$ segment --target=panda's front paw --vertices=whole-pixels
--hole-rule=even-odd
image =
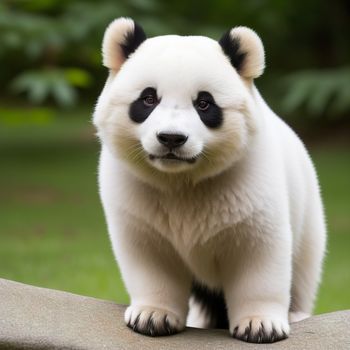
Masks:
[[[248,342],[253,343],[271,343],[279,341],[284,339],[288,337],[289,331],[289,325],[287,321],[281,319],[268,316],[253,316],[251,317],[247,317],[234,324],[231,329],[231,333],[234,338]]]
[[[154,337],[159,336],[171,335],[179,332],[185,328],[185,321],[180,320],[178,316],[171,312],[163,309],[146,306],[141,306],[129,306],[125,313],[125,321],[128,327],[134,331],[141,334]]]

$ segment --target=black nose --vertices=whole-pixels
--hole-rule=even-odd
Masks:
[[[158,135],[157,133],[157,138],[160,143],[171,149],[173,149],[182,145],[187,141],[188,137],[182,134],[175,134],[163,133],[159,133]]]

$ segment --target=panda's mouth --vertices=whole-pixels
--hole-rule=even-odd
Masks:
[[[175,154],[171,152],[167,153],[167,154],[160,156],[150,154],[149,157],[150,161],[151,160],[159,159],[171,162],[186,162],[191,164],[195,163],[198,157],[199,156],[196,156],[188,158],[184,157],[180,157]]]

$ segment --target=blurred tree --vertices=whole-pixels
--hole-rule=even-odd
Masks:
[[[335,117],[344,114],[350,110],[350,67],[320,70],[311,70],[299,71],[286,77],[285,81],[287,88],[287,92],[282,102],[282,107],[287,113],[292,112],[304,106],[309,114],[314,117],[320,116],[326,112]]]
[[[247,0],[243,2],[224,0],[215,1],[207,0],[171,0],[167,1],[153,0],[3,0],[0,4],[0,61],[2,68],[0,74],[2,95],[8,96],[9,92],[23,94],[34,104],[52,100],[63,107],[75,104],[83,89],[84,98],[96,98],[107,74],[101,65],[100,46],[104,29],[111,20],[120,16],[130,16],[142,24],[149,36],[173,33],[185,35],[206,35],[218,39],[225,30],[236,25],[250,26],[261,35],[267,52],[267,74],[256,82],[263,87],[264,93],[280,112],[292,115],[302,108],[309,114],[321,118],[329,118],[328,114],[348,119],[349,113],[348,93],[350,83],[348,66],[350,54],[350,3],[346,0],[336,0],[331,2],[315,0],[296,0],[292,2],[275,0]],[[283,96],[276,87],[281,82]]]
[[[60,106],[68,106],[75,103],[77,94],[74,87],[83,88],[89,87],[99,59],[99,52],[95,32],[98,26],[109,22],[116,7],[110,2],[106,2],[98,10],[92,2],[77,2],[50,0],[43,0],[23,1],[15,1],[3,2],[0,6],[0,39],[3,44],[3,49],[0,55],[1,63],[10,69],[2,72],[2,78],[8,83],[12,82],[12,91],[18,93],[25,92],[32,103],[41,103],[51,96]],[[117,14],[120,9],[116,8]]]

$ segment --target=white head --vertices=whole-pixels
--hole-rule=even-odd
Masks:
[[[232,166],[241,158],[248,146],[251,136],[254,132],[257,118],[251,92],[254,78],[262,74],[264,67],[264,51],[261,41],[255,32],[245,27],[236,27],[225,33],[219,42],[206,37],[196,36],[185,37],[172,35],[156,37],[148,39],[140,26],[130,19],[121,18],[112,22],[107,29],[103,41],[103,61],[105,66],[109,68],[110,74],[104,89],[98,101],[94,115],[94,123],[98,130],[98,135],[114,155],[123,161],[133,173],[146,181],[156,185],[166,179],[167,183],[177,179],[195,182],[214,176]]]

